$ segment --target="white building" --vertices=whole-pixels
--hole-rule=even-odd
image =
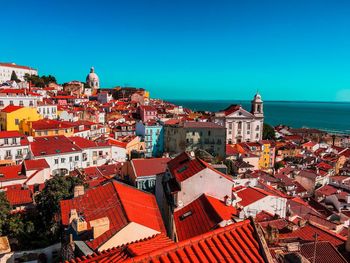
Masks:
[[[17,131],[0,131],[0,164],[7,164],[16,163],[18,164],[22,162],[27,156],[29,152],[29,143],[25,135],[22,134]]]
[[[26,89],[20,89],[2,88],[4,89],[0,89],[0,109],[2,109],[8,106],[9,105],[19,106],[30,107],[37,107],[38,101],[42,101],[42,96],[41,96]]]
[[[37,111],[43,118],[50,119],[57,119],[57,105],[49,104],[45,104],[39,103],[39,105],[37,107]]]
[[[109,144],[102,142],[94,142],[90,140],[84,138],[78,137],[70,137],[69,140],[73,142],[74,145],[79,147],[82,151],[81,166],[82,168],[86,168],[92,166],[100,166],[105,164],[112,159],[111,147]]]
[[[259,212],[265,211],[273,215],[277,214],[278,215],[283,218],[287,217],[286,216],[287,203],[287,199],[283,197],[277,196],[269,193],[259,188],[248,187],[239,190],[233,193],[234,197],[233,198],[233,205],[237,205],[237,208],[242,208],[240,217],[248,217],[250,216],[255,217]]]
[[[56,136],[38,137],[34,138],[32,142],[30,142],[30,147],[33,160],[41,159],[45,159],[48,164],[49,164],[52,175],[64,175],[68,174],[68,172],[80,167],[82,167],[82,150],[70,140],[67,137],[59,135],[61,136]]]
[[[258,141],[262,139],[264,118],[263,107],[263,102],[260,95],[257,93],[251,103],[251,112],[246,111],[241,105],[231,105],[226,109],[222,111],[215,113],[214,122],[226,127],[226,143],[232,144],[243,142],[253,142]]]
[[[38,71],[37,70],[27,66],[23,66],[17,65],[14,63],[0,63],[0,83],[6,82],[7,81],[11,79],[11,75],[13,71],[15,72],[19,80],[24,81],[24,76],[25,74],[34,75],[38,75]]]

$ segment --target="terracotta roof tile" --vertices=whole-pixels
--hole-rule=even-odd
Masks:
[[[103,244],[128,224],[134,222],[145,226],[160,232],[165,232],[165,228],[154,196],[139,190],[133,187],[125,185],[121,183],[114,182],[88,190],[84,195],[70,200],[64,200],[60,202],[62,224],[66,226],[69,224],[69,216],[71,209],[76,209],[78,213],[82,214],[87,222],[104,217],[108,217],[110,221],[110,229],[100,236],[95,239],[86,241],[86,243],[91,249],[95,250]],[[90,229],[90,224],[88,224],[88,229]]]
[[[233,215],[237,215],[237,210],[231,206],[227,206],[221,201],[209,196],[204,194],[184,207],[174,212],[174,220],[176,228],[178,240],[182,241],[189,238],[205,233],[215,228],[217,228],[219,223],[225,220],[232,219]]]
[[[165,172],[167,168],[167,163],[169,162],[170,158],[153,158],[151,159],[132,159],[131,161],[135,174],[136,177],[144,176],[148,176],[160,174]]]

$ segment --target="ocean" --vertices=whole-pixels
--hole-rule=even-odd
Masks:
[[[312,102],[278,101],[264,101],[264,106],[265,122],[271,125],[275,125],[282,124],[297,128],[305,127],[310,128],[315,128],[336,133],[343,133],[350,134],[350,102]],[[168,101],[177,105],[181,105],[192,110],[209,111],[218,111],[226,108],[231,104],[241,104],[244,109],[250,111],[250,101],[239,101],[217,100],[168,100]]]

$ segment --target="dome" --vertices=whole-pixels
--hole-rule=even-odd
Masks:
[[[254,101],[257,102],[262,102],[261,95],[257,92],[254,97]]]
[[[86,78],[86,82],[88,83],[92,83],[99,82],[99,78],[97,74],[94,72],[94,68],[92,67],[91,66],[90,72],[87,76]]]
[[[94,72],[94,68],[92,67],[91,66],[90,72],[87,76],[86,78],[86,82],[88,85],[89,86],[93,89],[95,90],[100,88],[99,84],[100,86],[99,82],[99,78],[98,75]]]

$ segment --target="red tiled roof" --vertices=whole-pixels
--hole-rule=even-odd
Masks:
[[[177,180],[179,182],[183,181],[191,177],[201,171],[205,169],[207,167],[198,159],[197,158],[193,159],[192,160],[188,154],[184,152],[172,160],[168,162],[168,166],[170,171],[172,174]]]
[[[23,106],[7,105],[9,106],[7,106],[0,111],[6,113],[11,113],[19,109],[23,108]]]
[[[158,174],[165,173],[167,166],[168,161],[169,162],[170,158],[153,158],[151,159],[132,159],[131,161],[135,174],[136,177],[145,176],[157,175]]]
[[[103,244],[128,224],[134,222],[152,229],[159,232],[165,232],[165,228],[154,196],[152,194],[146,193],[135,188],[118,182],[114,182],[88,190],[84,195],[70,200],[64,200],[60,202],[62,225],[69,225],[69,216],[71,209],[76,209],[78,213],[83,214],[86,221],[89,222],[89,221],[104,217],[108,217],[110,221],[110,229],[99,237],[90,241],[91,240],[85,242],[91,249],[95,250]],[[88,229],[90,229],[90,224],[88,224]]]
[[[61,135],[58,136],[54,136],[36,137],[34,139],[32,143],[31,141],[31,149],[34,156],[51,155],[56,154],[54,155],[58,155],[64,153],[69,153],[78,152],[82,150],[65,136]]]
[[[45,159],[37,159],[35,160],[24,160],[24,165],[27,171],[28,170],[37,170],[47,168],[51,168]]]
[[[231,219],[233,215],[237,213],[236,209],[232,206],[227,206],[221,201],[209,196],[204,194],[184,207],[174,212],[174,220],[176,228],[177,236],[180,241],[205,233],[217,227],[220,222]]]
[[[271,194],[261,189],[249,187],[248,187],[244,189],[237,192],[236,192],[239,198],[240,197],[242,200],[238,203],[243,207],[251,204]]]
[[[32,68],[31,67],[18,65],[14,63],[0,63],[0,66],[6,67],[17,68],[31,70],[36,70]]]
[[[315,242],[312,242],[301,244],[300,249],[300,253],[310,262],[334,263],[345,263],[347,262],[341,255],[335,247],[329,242],[323,241],[319,241],[321,242],[317,242],[316,249],[317,253],[315,254]],[[314,259],[314,254],[316,257],[315,262]]]
[[[33,130],[47,130],[60,129],[64,129],[73,128],[74,126],[74,124],[69,122],[63,121],[54,120],[46,119],[41,119],[43,120],[39,120],[31,122]]]
[[[33,201],[31,194],[31,191],[28,189],[20,189],[8,188],[6,191],[6,196],[10,204],[10,205],[14,206],[30,204],[34,202]]]
[[[0,131],[0,138],[13,138],[24,137],[26,136],[17,131]]]
[[[153,106],[147,105],[141,105],[140,108],[141,110],[148,111],[157,111]]]
[[[237,111],[241,108],[241,105],[231,104],[233,105],[231,105],[224,110],[222,111],[224,112],[226,116],[231,114]]]
[[[10,181],[15,180],[26,179],[26,176],[23,174],[21,174],[22,165],[14,165],[12,166],[0,166],[0,181]]]
[[[309,224],[305,226],[293,231],[294,232],[287,233],[283,233],[279,234],[279,239],[282,240],[288,239],[297,238],[307,241],[314,241],[314,235],[317,234],[318,236],[318,240],[321,241],[328,241],[333,245],[337,247],[338,246],[343,245],[346,240],[346,238],[342,236],[318,227],[311,224]]]
[[[151,237],[140,240],[121,246],[95,253],[91,255],[84,256],[70,261],[72,263],[80,262],[89,263],[95,263],[99,262],[110,263],[118,263],[123,262],[127,259],[137,256],[152,252],[157,250],[162,249],[174,243],[171,239],[168,238],[165,234],[161,233]]]
[[[338,190],[338,189],[330,185],[326,185],[322,187],[317,189],[316,191],[315,189],[315,195],[318,196],[324,196],[322,195],[328,196],[334,194],[336,194]]]
[[[110,145],[106,143],[96,142],[80,137],[69,137],[71,138],[67,138],[80,148],[83,149],[90,148],[107,147]]]
[[[126,260],[125,262],[180,262],[252,262],[257,263],[264,262],[256,236],[254,229],[249,220],[247,220],[230,225],[226,227],[217,229],[181,242],[177,243],[156,251]]]

